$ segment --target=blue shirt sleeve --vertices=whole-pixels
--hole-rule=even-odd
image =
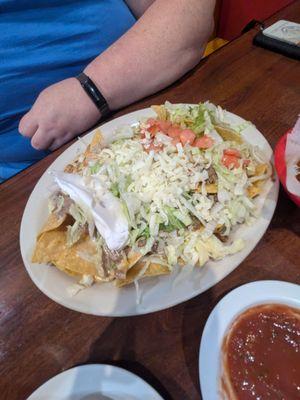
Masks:
[[[39,93],[48,86],[63,79],[74,76],[84,69],[87,64],[107,48],[131,27],[134,23],[135,19],[123,0],[49,0],[45,1],[35,0],[5,0],[1,2],[0,37],[0,45],[2,56],[0,67],[0,179],[5,179],[27,166],[45,156],[48,152],[42,151],[37,151],[32,148],[28,139],[22,137],[18,132],[18,124],[20,119],[31,107]]]

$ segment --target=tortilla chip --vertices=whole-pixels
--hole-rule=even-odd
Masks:
[[[212,183],[210,184],[206,184],[205,187],[208,194],[216,194],[218,191],[218,187],[216,183]]]
[[[209,194],[217,194],[218,190],[218,187],[216,183],[207,183],[205,186],[206,192]],[[196,191],[202,193],[202,186],[201,184],[197,187]]]
[[[252,185],[247,188],[247,196],[252,199],[253,198],[260,194],[261,190],[256,186]]]
[[[264,182],[266,181],[262,180],[259,180],[257,181],[252,183],[252,185],[247,188],[247,193],[248,197],[252,199],[253,198],[259,195],[262,191]]]
[[[43,233],[48,232],[54,230],[56,230],[65,222],[67,218],[67,214],[66,213],[59,215],[56,213],[51,213],[48,217],[47,221],[46,222],[38,236],[38,239]]]
[[[252,199],[259,195],[261,192],[262,194],[263,186],[263,185],[266,180],[264,179],[260,180],[258,180],[252,183],[252,185],[247,188],[247,193],[248,197]],[[254,176],[259,176],[263,175],[267,173],[269,167],[267,163],[262,163],[264,164],[258,164],[255,169],[255,173]]]
[[[151,106],[152,110],[157,114],[157,117],[159,120],[166,121],[168,120],[168,112],[164,105],[155,105]]]
[[[64,172],[67,173],[78,173],[82,170],[83,166],[82,162],[79,161],[79,156],[71,163],[66,165],[65,169],[64,167]]]
[[[99,152],[99,148],[102,148],[103,137],[101,132],[99,128],[98,128],[95,133],[90,144],[89,144],[84,153],[84,164],[87,164],[87,162],[93,159],[98,158],[94,155]]]
[[[268,164],[264,163],[262,164],[258,164],[255,169],[255,175],[258,176],[265,174],[268,170]]]
[[[92,150],[94,149],[92,148],[98,147],[98,146],[103,140],[103,136],[100,129],[98,128],[95,133],[90,144],[91,151]]]
[[[48,231],[41,233],[37,240],[33,255],[32,256],[32,263],[51,263],[54,259],[58,258],[64,245],[65,247],[65,233],[62,231]]]
[[[128,270],[126,277],[127,278],[123,280],[117,279],[115,282],[117,287],[121,287],[130,284],[136,279],[143,269],[145,265],[145,261],[141,261],[137,263],[132,267],[132,268]],[[144,273],[139,279],[146,277],[150,277],[169,274],[170,272],[169,268],[167,266],[159,264],[154,263],[150,263],[148,267]]]
[[[88,161],[96,158],[95,154],[103,139],[102,133],[101,132],[99,128],[98,128],[95,133],[90,144],[87,147],[84,153],[77,156],[72,163],[68,164],[64,169],[64,172],[68,173],[79,174],[88,163]]]
[[[95,262],[89,261],[81,257],[80,254],[86,254],[91,257],[95,256],[97,253],[96,247],[87,235],[81,239],[71,247],[67,247],[67,232],[60,230],[53,230],[42,233],[38,239],[36,245],[32,258],[32,262],[37,263],[50,263],[55,265],[56,267],[65,272],[77,275],[89,275],[98,276],[99,274]]]
[[[225,225],[223,224],[218,224],[216,227],[215,232],[220,233],[225,229]]]
[[[227,127],[225,127],[220,125],[216,125],[214,126],[219,135],[226,141],[234,141],[240,144],[244,143],[243,142],[243,140],[239,133]]]
[[[143,256],[141,253],[136,253],[132,250],[130,250],[126,257],[124,257],[118,264],[117,262],[117,267],[118,271],[126,273],[129,269],[133,267]]]
[[[163,265],[155,263],[150,263],[149,267],[148,267],[143,276],[144,277],[158,276],[161,275],[170,274],[170,269],[165,265]]]
[[[80,278],[84,277],[82,275],[72,271],[66,268],[65,269],[59,268],[61,267],[55,264],[52,264],[63,272],[69,275],[75,277]]]
[[[85,234],[80,240],[70,247],[67,246],[66,217],[60,219],[56,218],[54,214],[51,214],[44,228],[38,237],[35,249],[32,258],[32,262],[37,263],[53,264],[62,271],[70,275],[92,275],[97,282],[104,282],[114,279],[114,275],[104,276],[100,273],[101,264],[91,261],[89,261],[85,258],[91,258],[97,255],[97,250],[93,241]],[[126,276],[127,271],[141,259],[142,254],[130,250],[126,255],[124,251],[124,257],[117,263],[116,268],[120,276]],[[86,255],[86,257],[81,257],[80,254]]]

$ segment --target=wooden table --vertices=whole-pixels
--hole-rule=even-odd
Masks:
[[[19,231],[22,214],[27,200],[37,181],[49,165],[63,150],[63,148],[0,186],[1,225],[0,248],[0,398],[10,400],[26,398],[31,392],[51,377],[64,370],[80,364],[93,363],[110,363],[124,367],[144,378],[158,390],[165,399],[192,400],[201,398],[198,375],[198,354],[200,338],[208,315],[219,300],[232,289],[247,282],[264,279],[276,279],[300,283],[300,224],[299,211],[281,190],[277,208],[270,227],[257,247],[237,269],[216,286],[195,298],[170,309],[143,316],[124,318],[103,318],[86,315],[71,311],[51,301],[35,287],[24,268],[19,249]],[[117,115],[165,101],[194,103],[208,99],[249,120],[253,121],[274,147],[279,137],[295,123],[299,110],[300,96],[299,92],[300,70],[298,61],[252,46],[252,39],[256,31],[252,30],[201,62],[199,66],[173,86],[158,94],[120,111]],[[270,19],[268,24],[282,18],[300,22],[300,2],[298,1]]]

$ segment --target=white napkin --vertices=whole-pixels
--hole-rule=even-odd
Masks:
[[[285,153],[285,158],[287,171],[286,182],[287,190],[291,193],[297,196],[300,196],[300,182],[296,179],[297,171],[297,164],[300,160],[300,115],[291,133],[287,135],[287,139]]]

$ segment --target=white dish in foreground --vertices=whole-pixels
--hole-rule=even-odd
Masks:
[[[199,363],[199,373],[201,389],[203,400],[215,400],[221,398],[219,389],[220,379],[221,355],[221,348],[224,336],[234,319],[245,310],[253,306],[261,304],[271,303],[284,304],[293,307],[300,308],[300,286],[295,284],[281,281],[258,281],[243,285],[233,290],[222,299],[212,311],[206,323],[203,333],[200,346]]]
[[[121,368],[109,365],[97,364],[76,367],[63,372],[57,375],[48,381],[35,391],[27,400],[47,400],[51,399],[60,400],[156,400],[164,400],[150,385],[134,374]]]
[[[176,272],[169,276],[163,276],[139,281],[142,297],[140,305],[136,303],[136,291],[134,285],[118,289],[110,283],[104,284],[96,284],[72,297],[68,293],[67,288],[75,282],[74,278],[70,277],[51,266],[30,263],[37,236],[47,218],[48,212],[48,199],[54,181],[47,171],[52,170],[62,171],[66,165],[85,149],[84,143],[88,144],[94,135],[94,131],[72,145],[56,159],[40,179],[31,194],[24,211],[20,233],[20,243],[23,260],[30,277],[39,289],[50,298],[60,304],[73,310],[89,314],[108,316],[125,316],[149,313],[171,307],[194,297],[215,285],[236,268],[248,255],[255,247],[265,232],[272,218],[276,205],[278,194],[278,179],[274,182],[265,202],[260,216],[252,226],[241,226],[235,234],[245,240],[246,246],[242,251],[219,261],[209,261],[203,268],[195,268],[190,272],[182,270],[181,278],[176,280]],[[131,113],[108,122],[100,127],[104,137],[109,137],[117,127],[128,124],[133,125],[141,118],[155,116],[154,112],[149,108]],[[250,126],[241,133],[249,142],[258,145],[263,152],[270,158],[272,157],[272,149],[262,134],[254,126]],[[226,112],[226,120],[238,124],[246,122],[236,115]]]

